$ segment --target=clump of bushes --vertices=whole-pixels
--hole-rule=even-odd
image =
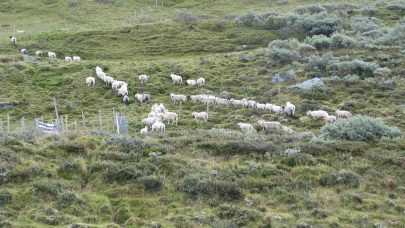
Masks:
[[[361,34],[367,32],[369,32],[374,30],[378,30],[381,28],[377,25],[380,21],[379,19],[375,18],[358,17],[354,17],[352,21],[351,26],[353,30]]]
[[[155,176],[147,176],[140,179],[140,180],[142,184],[145,189],[146,190],[150,192],[160,192],[163,187],[163,181],[161,177]]]
[[[294,39],[289,39],[291,40],[275,40],[269,43],[268,48],[266,52],[266,56],[267,56],[275,62],[277,62],[281,64],[287,64],[299,59],[301,57],[299,51],[297,51],[299,48],[300,44],[298,40]]]
[[[340,185],[350,187],[359,187],[359,186],[361,182],[361,176],[356,173],[351,171],[342,170],[336,173],[330,173],[323,176],[319,179],[319,184],[323,186],[338,186]]]
[[[331,46],[334,48],[352,48],[356,45],[356,41],[352,38],[342,33],[333,33],[331,37]]]
[[[358,141],[371,141],[380,139],[385,138],[394,138],[401,137],[401,132],[398,128],[394,127],[387,126],[382,120],[368,116],[361,115],[357,115],[347,119],[340,119],[332,124],[328,124],[321,128],[322,137],[329,139],[337,140]]]
[[[306,165],[308,166],[316,164],[314,159],[310,154],[302,153],[296,153],[291,155],[290,155],[285,158],[281,161],[281,163],[288,166],[293,167],[301,165]]]
[[[143,152],[147,149],[151,147],[152,145],[140,139],[130,137],[120,136],[115,136],[111,138],[107,141],[108,146],[109,145],[118,146],[122,151],[127,153],[132,152],[142,153]]]
[[[261,214],[258,211],[250,209],[241,208],[236,206],[230,205],[222,205],[218,208],[218,212],[217,214],[220,219],[225,220],[230,220],[235,226],[240,227],[247,226],[249,223],[254,222],[261,218]],[[234,226],[229,226],[232,227]]]
[[[318,50],[325,49],[329,48],[332,42],[331,38],[328,37],[324,35],[315,35],[311,37],[307,37],[304,42],[313,46]]]
[[[11,203],[12,198],[12,194],[9,192],[5,190],[1,191],[0,192],[0,206],[2,206],[9,203],[10,201]]]
[[[374,72],[374,76],[375,75],[387,78],[388,77],[391,75],[391,70],[389,68],[383,67],[385,68],[379,68],[375,70],[374,70],[373,74]]]
[[[335,74],[340,75],[356,74],[362,77],[372,77],[375,70],[379,68],[378,64],[366,62],[362,60],[358,59],[356,59],[349,61],[335,62],[332,64],[328,66],[328,71]]]
[[[334,55],[330,53],[326,53],[321,56],[313,55],[309,56],[308,59],[307,69],[310,71],[318,71],[322,73],[326,73],[329,66],[333,64],[335,64],[339,62],[339,60],[338,58],[333,56]]]
[[[105,171],[104,176],[105,180],[109,182],[113,182],[115,181],[123,183],[122,182],[134,181],[143,176],[141,170],[137,167],[133,165],[123,165],[117,168],[112,168],[108,170]]]
[[[186,9],[179,9],[181,10],[177,10],[175,16],[175,21],[179,22],[180,23],[184,24],[188,26],[196,25],[198,21],[198,17],[196,16],[190,11]]]

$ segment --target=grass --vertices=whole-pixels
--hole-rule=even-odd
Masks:
[[[404,114],[398,105],[403,105],[405,84],[403,78],[403,55],[397,49],[385,51],[364,48],[320,50],[307,54],[290,66],[275,64],[263,55],[268,43],[274,39],[295,38],[303,42],[306,34],[294,33],[287,36],[279,31],[245,27],[236,19],[223,19],[224,15],[240,15],[249,10],[290,12],[300,4],[312,4],[318,1],[291,1],[287,4],[278,4],[274,1],[166,1],[163,8],[146,8],[154,2],[114,0],[112,4],[89,0],[85,1],[36,0],[29,2],[16,0],[0,2],[0,32],[4,38],[0,40],[0,107],[15,101],[15,106],[6,110],[0,109],[0,116],[4,126],[6,115],[10,114],[13,131],[18,128],[19,120],[23,116],[30,122],[41,115],[47,121],[54,119],[53,96],[57,96],[60,115],[68,115],[70,130],[75,120],[80,124],[82,110],[86,115],[89,130],[98,123],[98,111],[102,109],[105,119],[110,117],[113,108],[124,113],[129,119],[130,131],[126,136],[103,135],[77,135],[36,137],[30,132],[0,135],[0,227],[33,227],[79,225],[94,227],[151,227],[217,227],[239,226],[252,227],[306,226],[361,227],[377,226],[400,227],[404,224],[404,140],[385,139],[368,142],[327,141],[313,138],[325,122],[305,119],[305,111],[322,108],[331,112],[338,108],[349,110],[353,113],[379,117],[388,125],[405,130]],[[306,57],[312,54],[321,55],[328,52],[347,61],[357,58],[391,68],[396,84],[378,85],[362,80],[357,82],[329,81],[324,89],[304,91],[290,89],[291,85],[311,78],[312,72],[306,68]],[[188,101],[181,107],[172,104],[169,97],[170,92],[191,95],[205,93],[242,99],[247,96],[261,102],[280,104],[290,101],[298,106],[296,117],[289,118],[257,110],[219,107],[209,107],[210,120],[206,123],[195,122],[191,117],[191,112],[206,110],[206,106]],[[153,96],[150,103],[123,105],[120,98],[97,79],[95,87],[89,88],[84,83],[85,77],[94,76],[94,66],[101,66],[109,75],[128,82],[131,97],[142,89],[137,78],[140,73],[150,75],[150,81],[144,89]],[[179,112],[180,120],[177,126],[168,124],[166,134],[142,136],[137,132],[144,126],[140,123],[155,102],[164,103],[169,110]],[[279,121],[295,130],[295,134],[258,132],[247,136],[238,131],[237,121],[255,123],[260,119]],[[27,48],[31,56],[38,50],[56,51],[59,60],[53,61],[41,57],[36,65],[21,61],[19,48]],[[203,76],[208,83],[202,88],[172,85],[169,73],[181,74],[184,80]],[[376,14],[385,26],[393,26],[404,13],[385,9],[382,5]],[[271,84],[272,74],[291,69],[295,71],[298,79],[279,85]],[[173,21],[180,8],[187,8],[200,19],[192,25]],[[10,46],[7,38],[15,25],[27,31],[18,35],[18,47]],[[80,64],[62,62],[64,55],[80,55],[83,60]],[[345,18],[343,27],[350,30],[350,18],[360,13],[355,10]],[[300,153],[286,157],[285,150],[299,147]],[[135,9],[143,8],[145,16],[133,19]],[[381,53],[389,54],[392,60],[384,61],[377,57]]]

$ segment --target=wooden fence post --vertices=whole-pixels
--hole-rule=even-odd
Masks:
[[[100,108],[99,113],[99,124],[100,131],[101,133],[103,127],[102,124],[103,126],[102,121],[102,112]]]
[[[66,132],[70,131],[68,129],[68,116],[69,115],[65,114],[65,128]]]
[[[60,124],[60,120],[57,107],[57,101],[55,96],[54,99],[54,107],[57,121],[57,125],[58,131],[62,130],[59,128],[61,127]]]
[[[21,118],[20,129],[22,131],[24,131],[25,127],[25,117],[23,117]]]
[[[118,115],[116,112],[116,124],[117,134],[120,134],[120,130],[119,123]]]
[[[86,124],[85,115],[83,111],[82,114],[82,120],[83,134],[86,134]]]

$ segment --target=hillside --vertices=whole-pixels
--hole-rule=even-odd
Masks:
[[[405,3],[400,1],[290,1],[173,0],[159,1],[89,0],[5,0],[0,3],[0,159],[0,227],[317,227],[402,227],[405,222],[405,140],[405,80],[404,75],[405,35]],[[209,119],[206,123],[194,120],[190,113],[206,111],[207,105],[190,100],[190,95],[208,94],[227,99],[252,99],[260,103],[284,104],[289,101],[296,105],[295,115],[290,117],[255,108],[231,107],[216,104],[208,107]],[[140,135],[143,120],[156,102],[179,114],[179,125],[167,124],[165,134]],[[58,99],[59,115],[68,117],[69,134],[45,137],[31,128],[34,118],[42,118],[49,123],[55,119],[53,97]],[[130,105],[121,103],[122,98],[95,76],[95,66],[99,66],[110,76],[128,82]],[[103,113],[103,120],[113,122],[112,109],[126,115],[130,131],[120,135],[114,134],[111,126],[104,122],[102,130],[98,129],[99,111]],[[306,111],[323,110],[334,116],[337,109],[350,111],[355,116],[330,123],[308,117]],[[262,131],[258,120],[277,121],[293,131]],[[305,90],[291,87],[312,78],[323,78],[324,85]],[[180,106],[170,101],[169,93],[186,94],[189,99]],[[202,87],[188,87],[185,80],[204,77],[207,83]],[[143,91],[151,95],[151,101],[141,104],[135,101],[134,94]],[[37,50],[56,52],[57,60],[34,56]],[[238,122],[254,124],[255,133],[243,133],[238,126]],[[183,85],[173,85],[169,76],[171,72],[183,76]],[[277,73],[292,74],[291,78],[281,83],[274,82]],[[68,54],[82,57],[81,63],[62,61]],[[84,81],[89,75],[96,78],[95,87],[88,87]],[[139,74],[149,75],[149,82],[143,87],[138,79]],[[86,115],[87,132],[83,135],[82,112]],[[11,34],[18,38],[15,46],[8,41]],[[6,131],[6,115],[10,116],[10,133]],[[22,116],[25,120],[26,130],[19,130]],[[28,49],[28,58],[19,53],[22,48]]]

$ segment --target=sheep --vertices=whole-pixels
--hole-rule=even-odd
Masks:
[[[315,119],[323,119],[328,116],[328,113],[326,111],[320,110],[316,110],[318,111],[309,111],[308,110],[307,115],[310,116]]]
[[[273,104],[267,103],[265,104],[266,110],[268,110],[270,113],[272,110],[272,108]]]
[[[277,114],[282,114],[283,108],[282,110],[282,106],[274,105],[271,106],[271,111]]]
[[[107,75],[103,72],[97,72],[96,74],[98,78],[104,81],[106,76]]]
[[[105,76],[103,81],[108,85],[111,85],[114,80],[114,78],[110,76]]]
[[[143,119],[141,122],[141,123],[146,125],[150,127],[157,121],[160,120],[156,117],[150,117]]]
[[[52,52],[48,52],[48,57],[51,59],[56,59],[56,53]]]
[[[148,113],[148,117],[157,117],[157,113],[153,112],[149,112],[151,113]]]
[[[262,120],[259,120],[258,123],[262,128],[262,130],[280,130],[282,127],[281,123],[274,121],[270,121],[270,122]]]
[[[26,49],[21,49],[21,54],[27,55],[28,53]]]
[[[206,112],[193,112],[192,114],[192,118],[193,116],[196,120],[199,119],[204,120],[206,123],[208,119],[208,113]]]
[[[82,59],[78,56],[74,56],[73,55],[72,60],[76,62],[80,62],[81,60]]]
[[[295,105],[291,104],[293,103],[287,102],[286,106],[283,105],[282,107],[283,113],[290,117],[294,116],[295,112]]]
[[[266,104],[257,103],[256,106],[257,110],[258,109],[266,110]]]
[[[170,76],[173,82],[173,84],[180,84],[181,86],[182,82],[182,77],[174,74],[170,74]]]
[[[138,77],[142,84],[144,84],[148,82],[148,76],[143,74],[144,75],[141,75]]]
[[[10,38],[10,41],[12,45],[16,45],[17,41],[16,37],[12,36],[8,37]]]
[[[103,72],[102,68],[98,66],[96,66],[96,70],[95,68],[96,73]]]
[[[289,127],[285,126],[282,126],[282,131],[287,132],[285,133],[293,134],[294,132],[294,130]]]
[[[159,120],[163,120],[165,115],[165,113],[157,113],[156,116],[157,118],[158,116]]]
[[[247,123],[243,123],[239,122],[238,125],[243,132],[250,133],[254,131],[254,129],[252,125]]]
[[[123,100],[122,98],[123,104],[124,102],[127,106],[129,103],[129,99],[128,95],[124,95]]]
[[[128,90],[127,86],[120,86],[122,87],[118,89],[117,94],[121,96],[129,95],[128,94]]]
[[[237,100],[232,98],[230,100],[230,104],[233,104],[231,105],[235,107],[242,106],[243,106],[243,102],[241,100]]]
[[[196,82],[197,84],[197,86],[202,87],[200,86],[204,86],[205,82],[205,79],[201,77],[199,78],[198,78]]]
[[[166,109],[162,103],[158,104],[154,104],[151,109],[151,112],[158,113],[165,113],[166,111]]]
[[[256,102],[252,100],[248,100],[247,103],[248,101],[248,107],[251,108],[256,108],[257,103]]]
[[[146,102],[150,100],[150,95],[148,94],[141,93],[143,94],[136,93],[138,94],[135,94],[135,98],[141,103],[142,103]]]
[[[329,116],[324,117],[324,119],[327,123],[331,123],[336,121],[337,120],[336,116],[331,115],[327,115]]]
[[[340,110],[336,110],[335,113],[336,113],[338,118],[349,118],[353,115],[348,111]]]
[[[184,95],[177,95],[173,93],[172,94],[171,92],[170,97],[173,102],[173,104],[176,104],[178,101],[181,106],[181,103],[186,101],[187,99],[188,98]]]
[[[72,61],[72,58],[69,56],[65,56],[65,61],[68,62]]]
[[[159,120],[155,122],[152,126],[152,132],[157,132],[164,133],[165,131],[165,124],[161,122]]]
[[[217,104],[224,105],[228,107],[230,106],[230,101],[226,99],[217,97],[215,99],[215,103]]]
[[[86,84],[89,86],[94,86],[95,84],[95,78],[93,77],[87,77],[86,80]]]
[[[42,54],[43,52],[39,50],[37,51],[36,52],[36,56],[42,56]]]
[[[169,124],[169,121],[172,121],[172,125],[174,122],[177,126],[178,119],[178,115],[174,112],[166,112],[164,115],[164,120],[168,121]]]
[[[122,81],[114,80],[116,81],[114,81],[111,83],[112,89],[116,91],[123,86],[127,85],[128,84]],[[104,74],[105,76],[105,73]]]
[[[196,80],[187,80],[186,83],[191,86],[193,86],[197,85],[197,84]]]
[[[148,134],[148,126],[146,126],[140,130],[140,134],[144,135]]]

